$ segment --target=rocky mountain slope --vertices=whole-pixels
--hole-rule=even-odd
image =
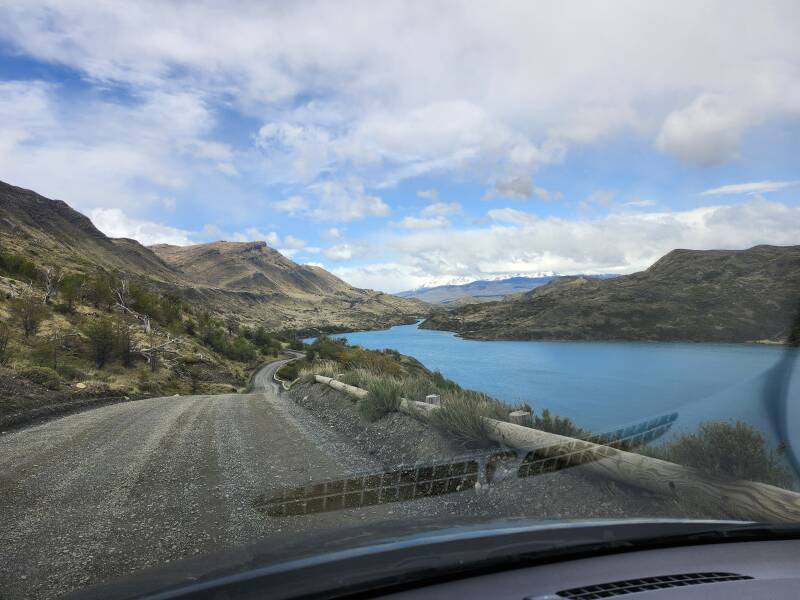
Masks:
[[[716,250],[708,251],[673,250],[644,271],[611,279],[595,279],[583,277],[564,277],[528,292],[516,300],[469,305],[431,316],[422,327],[454,331],[465,337],[482,339],[644,340],[738,342],[769,341],[784,342],[800,333],[800,246],[780,247],[764,245],[741,251]]]
[[[48,199],[32,191],[0,182],[0,248],[27,258],[39,265],[58,267],[70,271],[90,274],[100,270],[110,273],[123,272],[128,276],[160,290],[175,293],[218,314],[234,314],[243,322],[259,324],[274,330],[296,330],[305,332],[380,328],[409,321],[428,312],[425,304],[412,299],[405,299],[375,291],[355,288],[320,268],[296,264],[262,242],[242,243],[219,242],[188,247],[158,246],[153,250],[133,240],[109,238],[97,229],[88,218],[61,201]]]
[[[7,250],[29,258],[35,262],[82,271],[100,268],[111,271],[121,270],[131,275],[145,276],[155,281],[187,284],[177,271],[167,265],[152,252],[134,240],[109,238],[97,229],[87,217],[68,206],[65,202],[46,198],[32,191],[0,182],[0,245]]]

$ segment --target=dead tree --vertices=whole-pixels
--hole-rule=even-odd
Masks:
[[[123,276],[118,280],[118,285],[112,286],[112,293],[114,297],[116,305],[124,312],[132,316],[141,322],[144,326],[145,332],[149,334],[151,331],[151,324],[150,317],[136,311],[131,308],[132,300],[132,296],[130,290],[130,283],[127,277]]]
[[[64,276],[63,271],[59,268],[50,267],[48,266],[41,271],[41,277],[40,277],[43,289],[43,304],[49,304],[51,299],[58,291]]]
[[[178,340],[167,333],[168,340],[158,345],[155,344],[152,335],[151,338],[150,346],[138,349],[137,353],[143,356],[148,363],[152,372],[156,371],[163,354],[168,353],[175,353],[167,348],[178,341]]]

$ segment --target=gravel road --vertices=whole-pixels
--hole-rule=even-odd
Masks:
[[[643,497],[581,477],[578,469],[498,484],[481,493],[469,492],[392,504],[295,517],[271,518],[254,509],[254,499],[282,487],[341,477],[402,460],[408,443],[424,447],[433,435],[400,414],[372,426],[347,422],[347,410],[334,406],[324,393],[313,403],[304,402],[312,391],[301,387],[298,402],[279,392],[272,375],[285,360],[264,367],[254,378],[252,393],[158,398],[108,405],[0,436],[0,599],[53,598],[74,590],[184,558],[299,532],[357,525],[370,521],[449,516],[522,516],[538,518],[618,518],[628,516],[715,516],[650,497]]]
[[[355,456],[340,438],[323,427],[313,427],[314,418],[279,393],[271,377],[283,361],[265,367],[254,379],[254,393],[223,395],[156,398],[106,406],[0,436],[0,598],[51,598],[76,589],[178,559],[242,544],[260,538],[313,528],[323,528],[378,517],[386,507],[282,519],[269,519],[251,507],[254,497],[276,488],[316,479],[343,476],[357,463],[359,468],[372,466],[369,458]]]

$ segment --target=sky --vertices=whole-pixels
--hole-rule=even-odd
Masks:
[[[0,179],[64,201],[89,216],[107,236],[135,238],[144,244],[263,240],[298,262],[318,264],[357,286],[394,292],[426,285],[538,273],[627,273],[644,269],[672,248],[740,249],[763,243],[800,244],[800,2],[713,1],[413,2],[128,2],[0,0]]]

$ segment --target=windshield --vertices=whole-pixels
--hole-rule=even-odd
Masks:
[[[268,2],[0,2],[0,521],[0,597],[53,598],[125,576],[149,577],[179,560],[234,552],[256,542],[279,548],[295,538],[335,540],[343,548],[447,530],[465,522],[489,528],[513,521],[567,529],[573,523],[702,521],[795,524],[800,523],[800,382],[797,351],[800,338],[800,10],[795,2]]]

